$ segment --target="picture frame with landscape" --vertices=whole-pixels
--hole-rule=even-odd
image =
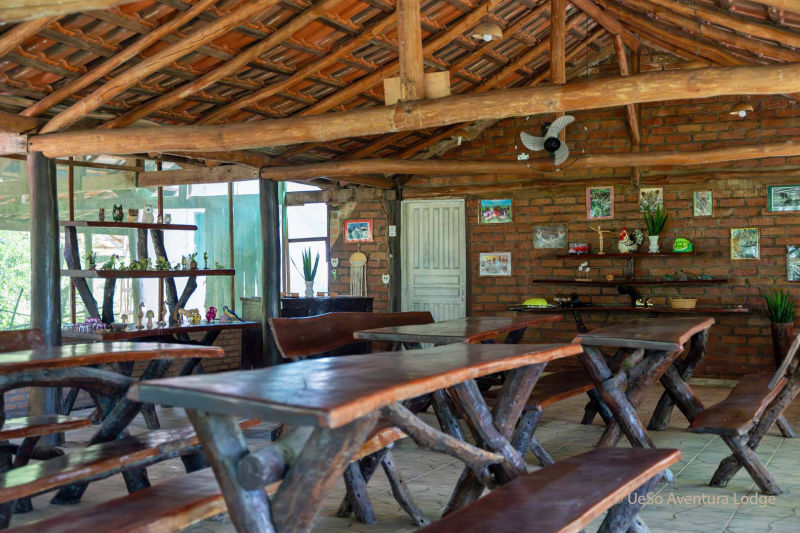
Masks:
[[[371,219],[359,219],[357,220],[347,220],[344,224],[344,239],[346,243],[373,242],[373,227]]]
[[[535,249],[544,249],[567,248],[567,229],[565,225],[542,225],[533,227],[533,245]]]
[[[768,211],[800,211],[800,185],[778,185],[778,186],[768,186]]]
[[[487,253],[480,253],[479,258],[479,276],[511,276],[512,265],[511,252],[489,252]]]
[[[512,222],[513,218],[512,199],[481,199],[479,202],[479,223],[484,224],[499,224]]]

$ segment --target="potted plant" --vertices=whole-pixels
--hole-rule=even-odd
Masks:
[[[665,227],[669,218],[669,214],[659,207],[654,211],[648,207],[643,216],[645,225],[648,232],[649,246],[648,253],[657,253],[660,251],[658,242],[660,234],[661,234]]]
[[[776,365],[780,365],[793,339],[793,322],[795,303],[788,289],[779,290],[773,289],[763,294],[767,307],[767,314],[770,320],[770,324],[773,343],[773,351]]]
[[[306,289],[305,292],[305,296],[309,298],[314,296],[313,285],[317,270],[319,259],[319,254],[318,252],[312,266],[311,252],[312,254],[311,248],[307,248],[302,251],[302,261],[303,267],[301,271],[292,258],[292,263],[301,274],[305,282]]]

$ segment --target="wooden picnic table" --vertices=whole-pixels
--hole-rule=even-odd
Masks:
[[[516,345],[451,344],[444,346],[401,353],[389,352],[307,360],[263,369],[181,377],[136,383],[128,392],[129,399],[184,407],[198,434],[224,495],[233,523],[239,532],[308,531],[327,493],[376,424],[379,414],[414,438],[417,443],[453,455],[468,465],[453,495],[462,507],[478,497],[486,484],[504,483],[526,471],[525,462],[510,443],[525,402],[547,362],[582,352],[578,344]],[[405,400],[449,387],[475,435],[479,448],[426,425],[400,403]],[[295,425],[281,442],[251,454],[235,422],[236,415]],[[475,378],[502,371],[511,371],[493,411],[489,410],[478,389]],[[283,478],[282,482],[270,504],[262,487]],[[287,465],[278,446],[294,446],[299,451]],[[259,484],[248,483],[255,469],[261,472]]]
[[[648,427],[666,427],[675,401],[684,413],[703,409],[702,403],[686,382],[705,353],[709,329],[715,323],[713,318],[680,318],[652,319],[641,322],[632,321],[620,323],[580,334],[572,341],[582,345],[584,350],[579,359],[594,382],[602,398],[614,416],[607,424],[606,429],[596,446],[615,446],[623,432],[634,447],[654,447],[636,412],[645,391],[659,379],[665,388]],[[601,351],[602,347],[617,348],[617,352],[608,361]],[[677,359],[688,342],[689,350],[685,358]]]
[[[535,324],[560,321],[563,317],[559,315],[538,316],[506,317],[471,317],[425,324],[385,327],[358,331],[354,332],[354,338],[359,340],[390,341],[405,343],[430,343],[434,344],[465,343],[474,343],[492,340],[504,334],[508,334],[504,343],[513,344],[519,342],[528,327]]]

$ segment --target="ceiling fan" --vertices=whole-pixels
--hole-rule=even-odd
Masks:
[[[541,128],[542,132],[542,137],[536,136],[523,132],[520,133],[520,138],[523,145],[531,151],[539,151],[543,149],[553,156],[555,165],[558,166],[566,161],[570,153],[567,145],[559,139],[560,132],[576,119],[570,115],[565,115],[556,119],[551,123],[544,123]]]

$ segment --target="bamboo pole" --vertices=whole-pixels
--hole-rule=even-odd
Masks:
[[[148,127],[106,131],[82,130],[30,136],[27,140],[29,150],[42,152],[49,157],[62,155],[115,154],[168,151],[236,150],[270,146],[282,146],[314,141],[322,141],[428,128],[475,121],[620,106],[634,103],[747,94],[782,94],[800,91],[800,64],[790,64],[651,72],[625,77],[613,77],[580,81],[564,85],[495,90],[387,106],[301,117],[218,126],[188,126]]]

